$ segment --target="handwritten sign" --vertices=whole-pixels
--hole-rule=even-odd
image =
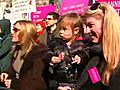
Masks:
[[[36,11],[36,7],[35,0],[14,0],[11,2],[13,3],[13,7],[14,13],[26,13]],[[32,3],[30,2],[32,1]],[[34,1],[34,2],[33,3],[33,1]]]

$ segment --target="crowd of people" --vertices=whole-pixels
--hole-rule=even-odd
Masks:
[[[120,50],[119,52],[120,44],[120,37],[119,32],[120,24],[120,18],[118,14],[114,8],[110,5],[104,2],[103,3],[95,2],[89,7],[83,16],[75,12],[67,13],[63,16],[61,16],[56,12],[52,12],[48,13],[46,17],[43,21],[39,21],[35,23],[27,20],[20,20],[15,22],[13,26],[13,30],[10,30],[11,24],[9,20],[7,19],[0,20],[0,90],[4,90],[8,89],[15,90],[120,90],[119,82],[120,84],[120,69],[119,65],[120,61]]]

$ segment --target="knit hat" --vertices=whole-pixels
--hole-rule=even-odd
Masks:
[[[46,25],[44,21],[40,21],[36,22],[36,25],[39,25],[37,24],[41,25],[42,28],[45,29],[46,29]]]

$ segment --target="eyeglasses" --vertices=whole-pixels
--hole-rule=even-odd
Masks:
[[[100,9],[103,11],[104,14],[105,10],[101,5],[99,2],[95,2],[95,3],[91,5],[90,10],[95,10],[99,8]]]
[[[17,31],[21,30],[15,27],[13,29],[14,32],[19,32]]]
[[[52,18],[46,18],[46,20],[55,20]]]

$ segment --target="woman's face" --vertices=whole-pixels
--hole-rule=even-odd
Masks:
[[[19,37],[18,37],[20,29],[20,25],[17,23],[13,26],[12,37],[12,42],[19,42]]]
[[[102,29],[102,19],[95,19],[97,18],[90,16],[92,17],[88,17],[87,20],[87,29],[91,30],[90,31],[90,34],[92,38],[92,42],[96,43],[100,43],[101,42],[103,30]]]

